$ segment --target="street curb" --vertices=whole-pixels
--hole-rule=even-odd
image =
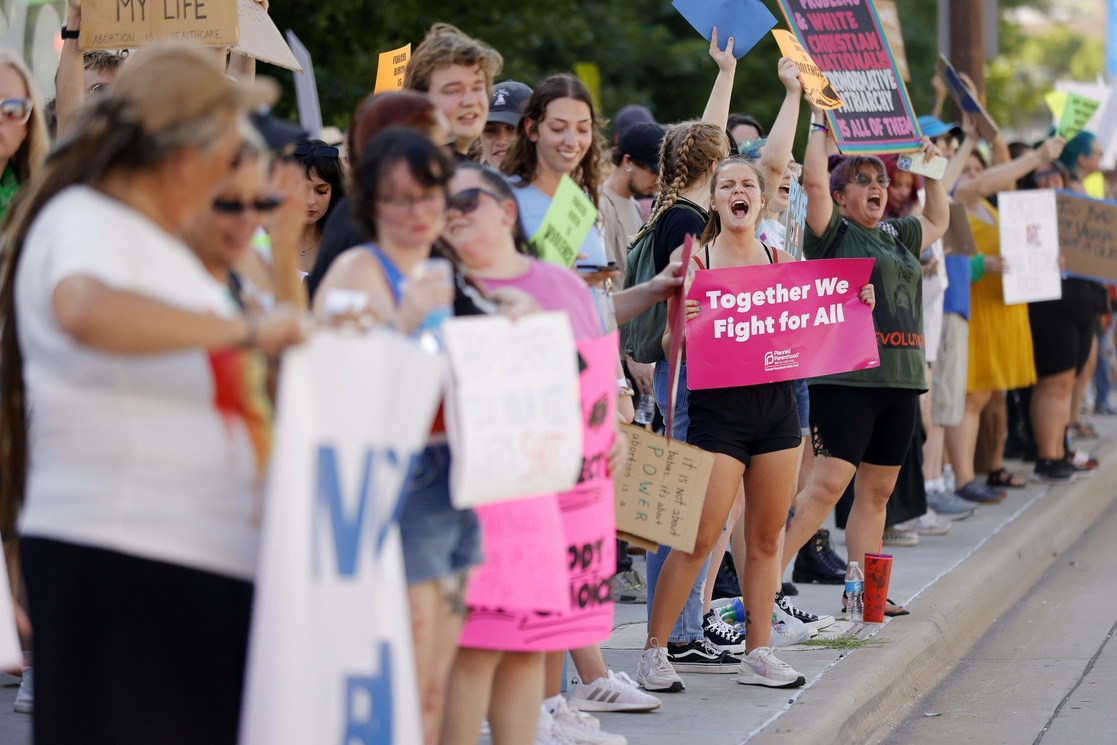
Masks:
[[[798,745],[829,745],[833,743],[879,743],[943,680],[996,622],[1017,603],[1067,549],[1071,547],[1117,497],[1117,445],[1107,440],[1097,450],[1103,463],[1090,478],[1050,488],[974,552],[921,593],[912,605],[912,615],[887,624],[873,639],[882,644],[848,653],[797,698],[788,710],[747,741],[751,745],[794,742]]]

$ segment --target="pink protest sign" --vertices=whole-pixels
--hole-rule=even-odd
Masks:
[[[688,297],[701,303],[699,315],[686,324],[688,383],[692,390],[742,386],[814,377],[879,366],[879,355],[871,309],[859,300],[860,288],[869,282],[873,259],[831,259],[698,271]]]
[[[668,409],[665,415],[666,436],[669,442],[672,436],[674,415],[677,398],[679,378],[682,359],[682,342],[685,326],[685,318],[686,282],[677,289],[670,307],[668,322],[671,333],[671,340],[667,358],[668,362]],[[689,271],[695,240],[693,236],[687,235],[684,242],[682,254],[680,258],[684,275]]]
[[[568,582],[563,594],[570,610],[561,612],[538,609],[526,611],[509,606],[504,602],[472,606],[459,642],[464,647],[513,651],[555,651],[581,647],[608,639],[612,629],[613,615],[610,580],[615,572],[615,511],[613,481],[606,468],[607,454],[615,436],[616,365],[619,350],[617,333],[600,338],[578,341],[577,348],[586,365],[580,376],[584,428],[584,456],[582,473],[576,486],[558,496]],[[535,574],[532,566],[523,566],[525,581],[534,581]]]

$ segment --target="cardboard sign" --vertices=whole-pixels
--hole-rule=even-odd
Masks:
[[[936,66],[936,71],[944,81],[952,98],[961,109],[972,117],[979,135],[988,142],[992,142],[1000,132],[997,126],[985,109],[977,99],[970,91],[961,77],[946,57],[941,55]]]
[[[673,431],[674,417],[677,399],[682,358],[682,342],[685,332],[686,306],[686,281],[675,291],[673,301],[670,305],[669,316],[666,322],[671,331],[670,348],[667,352],[668,372],[668,405],[665,415],[665,430],[669,440]],[[695,236],[686,235],[680,260],[684,273],[693,271],[691,259],[695,246]]]
[[[1117,203],[1092,199],[1081,195],[1061,191],[1055,194],[1059,228],[1058,234],[1066,271],[1072,274],[1117,283]]]
[[[1061,270],[1059,266],[1059,241],[1056,199],[1054,190],[1024,190],[998,194],[1000,253],[1007,265],[1002,281],[1004,301],[1007,305],[1057,299],[1061,297]]]
[[[278,416],[264,514],[240,732],[240,745],[302,745],[306,743],[351,741],[355,731],[362,742],[407,745],[422,741],[400,536],[396,520],[413,465],[424,448],[441,396],[443,363],[394,333],[378,329],[360,337],[321,329],[305,345],[285,352],[279,381]]]
[[[239,40],[238,0],[85,0],[82,4],[82,14],[79,43],[81,50],[136,48],[155,40],[172,39],[193,42],[207,46],[228,47],[236,46]]]
[[[833,88],[803,47],[789,31],[773,28],[772,32],[783,55],[793,60],[800,71],[800,81],[809,100],[817,107],[823,110],[837,109],[843,106],[842,98]]]
[[[785,217],[785,239],[784,250],[797,260],[801,258],[805,233],[807,195],[798,178],[791,178],[790,185],[788,207]]]
[[[1067,93],[1062,112],[1059,116],[1059,121],[1055,132],[1064,137],[1068,141],[1082,131],[1100,106],[1099,102],[1074,93]]]
[[[597,210],[587,196],[569,176],[563,175],[552,201],[537,231],[532,237],[539,251],[539,259],[568,267],[573,265],[597,218]],[[595,257],[589,257],[590,262],[595,261]]]
[[[615,573],[615,516],[613,480],[606,470],[606,456],[615,436],[616,365],[619,350],[617,333],[603,337],[579,341],[576,348],[586,364],[580,377],[585,448],[582,473],[578,485],[558,496],[569,579],[567,592],[570,608],[568,612],[524,611],[497,605],[471,607],[459,642],[459,646],[512,651],[553,651],[573,649],[604,641],[611,635],[613,620],[612,577]]]
[[[501,316],[476,316],[448,319],[443,326],[443,339],[451,373],[445,408],[447,431],[452,452],[451,495],[457,509],[567,490],[576,483],[581,471],[582,425],[579,415],[579,374],[573,333],[566,312],[535,313],[517,321]]]
[[[286,37],[291,50],[303,72],[294,74],[294,82],[301,126],[312,139],[320,139],[323,127],[320,103],[311,55],[305,46],[292,30],[287,30]]]
[[[911,80],[899,15],[899,11],[894,0],[874,0],[879,19],[898,69],[903,80],[907,83]]]
[[[231,50],[252,58],[296,72],[303,72],[302,68],[273,21],[264,8],[253,0],[238,0],[240,37],[240,42]]]
[[[947,231],[943,237],[944,254],[974,256],[978,252],[965,205],[955,202],[950,204],[950,221]]]
[[[688,388],[694,390],[744,386],[814,377],[880,366],[872,310],[859,299],[860,288],[869,282],[873,265],[872,259],[832,259],[697,271],[688,297],[700,301],[700,314],[686,324]]]
[[[749,52],[778,22],[761,0],[673,0],[672,5],[707,41],[711,41],[713,28],[717,28],[719,46],[724,49],[729,37],[734,37],[733,55],[739,59]]]
[[[866,152],[873,153],[902,152],[917,149],[921,136],[914,110],[871,1],[848,3],[821,3],[814,0],[779,0],[790,28],[844,102],[842,108],[827,112],[840,151],[850,153]]]
[[[410,60],[411,52],[411,42],[397,49],[385,52],[379,54],[377,73],[374,88],[374,93],[399,91],[403,89],[406,70]]]
[[[714,460],[713,454],[676,440],[672,441],[636,426],[626,425],[622,428],[628,438],[628,456],[624,470],[615,477],[617,532],[626,533],[656,544],[688,552],[694,550],[703,505]]]

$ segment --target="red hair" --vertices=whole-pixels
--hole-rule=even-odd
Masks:
[[[911,174],[913,179],[912,189],[905,203],[901,205],[894,205],[891,200],[891,196],[889,192],[889,200],[886,206],[886,215],[897,217],[909,215],[919,205],[918,191],[924,187],[923,178],[915,174]],[[901,169],[898,168],[898,156],[893,154],[879,156],[884,165],[888,179],[893,180]]]

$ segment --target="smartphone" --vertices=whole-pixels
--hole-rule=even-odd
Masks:
[[[902,170],[936,180],[941,180],[945,174],[946,167],[948,162],[946,158],[941,156],[936,156],[926,162],[920,154],[914,157],[908,155],[898,156],[897,167]]]
[[[615,262],[610,262],[606,265],[578,264],[576,267],[579,272],[587,274],[591,274],[599,272],[612,271],[619,271],[619,268]]]

